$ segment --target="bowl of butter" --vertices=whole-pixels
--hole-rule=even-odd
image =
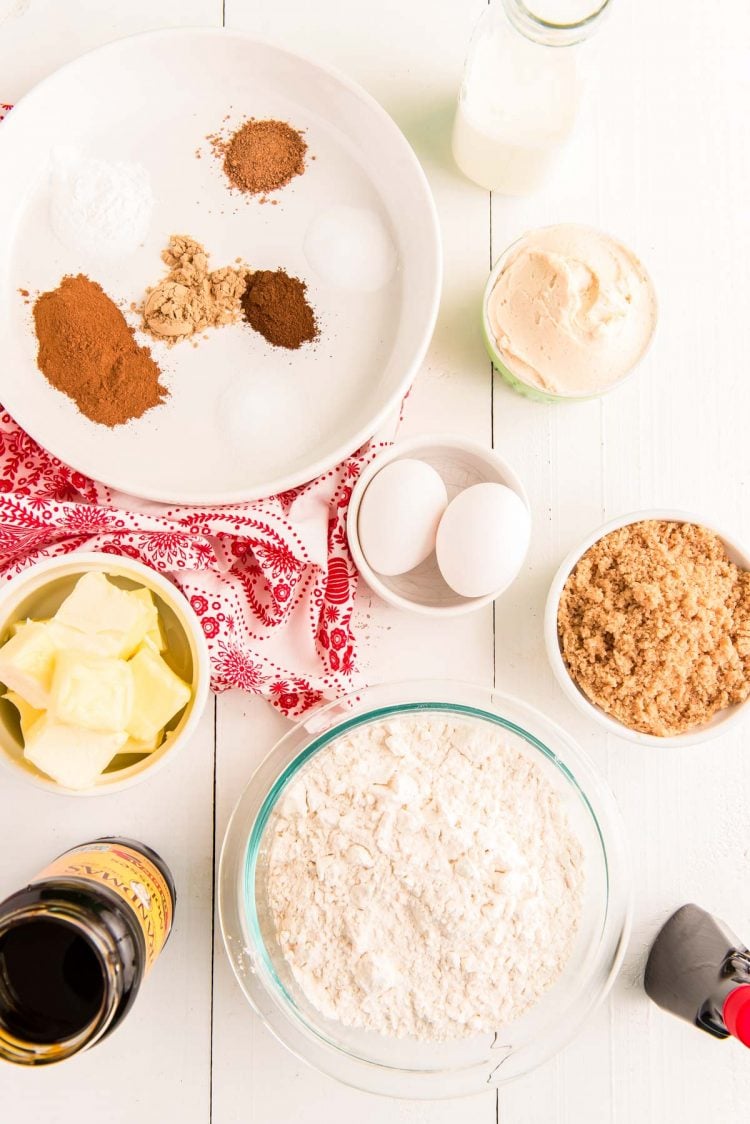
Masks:
[[[101,795],[137,784],[166,763],[192,735],[206,703],[210,678],[208,652],[199,621],[185,597],[170,581],[141,563],[123,556],[92,552],[45,559],[12,578],[0,593],[0,760],[23,778],[55,792],[79,795]]]

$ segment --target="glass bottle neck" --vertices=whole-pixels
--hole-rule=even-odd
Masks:
[[[54,903],[54,910],[50,912],[50,903],[37,903],[20,907],[5,915],[0,922],[0,1059],[22,1065],[41,1065],[63,1060],[98,1041],[110,1029],[123,998],[123,974],[119,967],[121,951],[116,940],[104,925],[92,922],[90,914],[72,902],[60,900]],[[49,1032],[43,1016],[49,1014],[48,1002],[54,1004],[54,998],[33,996],[40,1001],[28,1009],[24,1007],[25,991],[34,966],[20,963],[19,954],[9,955],[6,945],[15,938],[15,944],[28,943],[29,934],[40,926],[44,928],[66,929],[86,950],[88,977],[93,969],[95,986],[87,1010],[71,1020],[65,1031]]]
[[[530,40],[540,45],[554,47],[572,46],[588,38],[599,26],[603,17],[611,6],[613,0],[501,0],[508,19],[516,30]]]

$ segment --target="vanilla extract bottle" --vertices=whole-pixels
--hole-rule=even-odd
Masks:
[[[0,1059],[31,1066],[58,1062],[98,1043],[120,1023],[132,1006],[142,982],[166,943],[173,923],[176,894],[171,872],[158,854],[141,843],[122,838],[103,838],[71,849],[52,862],[26,886],[0,904]]]

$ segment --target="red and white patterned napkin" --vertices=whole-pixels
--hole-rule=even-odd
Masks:
[[[0,415],[0,579],[12,577],[41,558],[87,549],[137,558],[168,576],[186,594],[204,629],[212,664],[212,687],[217,691],[235,687],[263,695],[286,716],[297,717],[326,697],[334,697],[352,687],[357,661],[352,615],[357,576],[346,543],[346,515],[353,482],[378,447],[370,444],[315,481],[265,501],[218,507],[172,507],[146,502],[115,492],[64,465],[41,447],[4,411]],[[1,105],[0,121],[11,107]]]

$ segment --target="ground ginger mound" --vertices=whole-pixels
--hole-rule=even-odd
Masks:
[[[160,382],[160,371],[147,348],[139,345],[119,308],[107,295],[99,284],[82,274],[64,277],[56,289],[41,294],[35,302],[33,310],[35,329],[38,340],[37,365],[49,382],[73,400],[82,414],[94,422],[113,427],[139,417],[167,397],[167,390]]]
[[[661,736],[681,734],[705,723],[717,712],[750,696],[750,574],[729,561],[723,542],[712,532],[696,524],[649,520],[628,525],[603,537],[582,556],[563,589],[558,612],[558,632],[562,655],[572,678],[589,700],[633,730]]]
[[[172,235],[161,257],[169,270],[167,276],[148,292],[143,310],[144,326],[151,335],[171,344],[209,328],[236,322],[240,315],[240,300],[245,288],[245,270],[225,267],[209,272],[207,255],[203,246],[187,235]]]

